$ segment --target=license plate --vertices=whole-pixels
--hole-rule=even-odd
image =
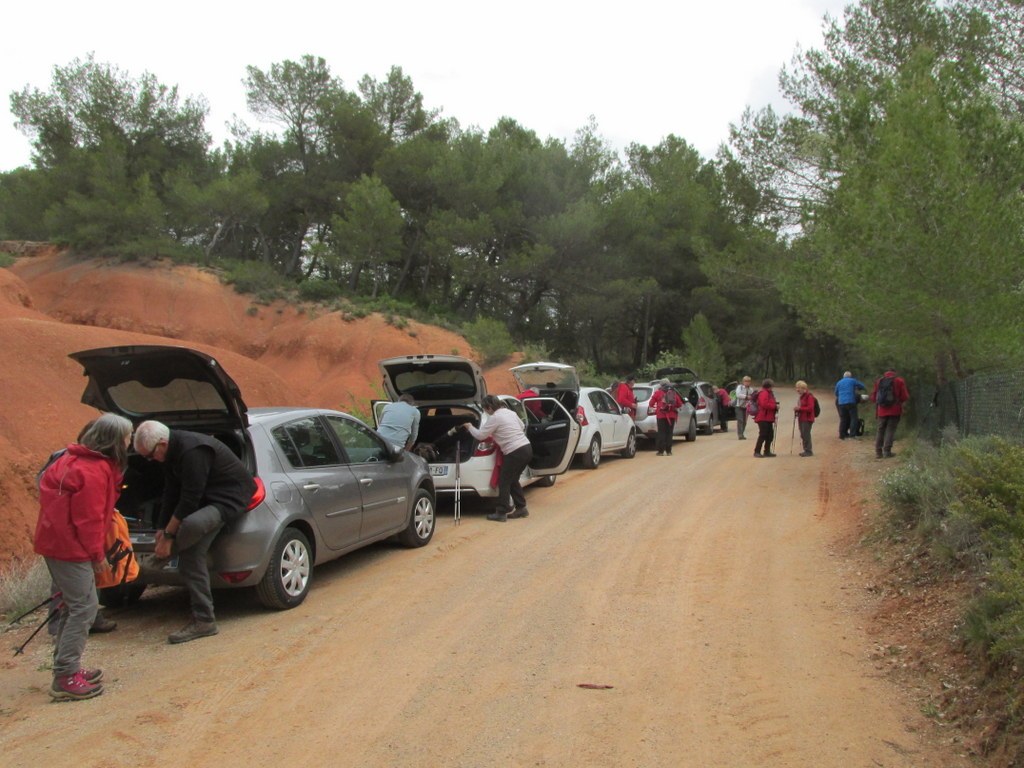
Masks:
[[[448,465],[430,465],[430,474],[433,476],[447,476],[448,472]]]

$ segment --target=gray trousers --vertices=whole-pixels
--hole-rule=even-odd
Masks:
[[[91,562],[72,562],[46,557],[45,561],[53,583],[61,593],[60,601],[64,604],[56,620],[57,626],[53,667],[53,677],[62,677],[74,674],[82,668],[81,661],[90,629],[98,609],[98,603],[94,571]]]
[[[812,453],[812,444],[811,431],[813,426],[813,422],[799,421],[798,425],[801,438],[803,451],[808,453]]]
[[[877,418],[877,429],[875,449],[878,456],[891,455],[893,443],[895,438],[895,433],[901,417],[898,415]]]
[[[214,606],[207,562],[207,554],[209,549],[224,523],[219,509],[214,506],[205,506],[183,519],[176,533],[175,548],[178,559],[178,570],[189,592],[192,615],[197,621],[208,622],[215,622]]]
[[[734,410],[735,410],[737,426],[737,439],[743,439],[745,435],[745,430],[747,422],[748,416],[746,405],[741,406],[735,406]]]

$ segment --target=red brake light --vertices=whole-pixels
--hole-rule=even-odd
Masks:
[[[263,482],[258,476],[254,478],[256,486],[256,488],[250,501],[245,511],[250,511],[256,507],[264,501],[266,497],[266,490]]]
[[[232,584],[240,583],[246,579],[252,574],[252,570],[244,570],[246,571],[230,572],[220,572],[218,575],[225,581]]]
[[[706,399],[703,396],[698,398],[697,408],[700,409],[707,408],[708,406]]]
[[[474,452],[474,457],[483,457],[492,455],[496,449],[496,445],[490,440],[485,440],[478,443]]]
[[[588,421],[583,406],[577,406],[577,420],[581,426],[587,426],[589,422]]]

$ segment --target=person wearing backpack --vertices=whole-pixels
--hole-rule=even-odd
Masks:
[[[888,370],[875,383],[871,398],[876,404],[877,429],[875,446],[876,458],[891,458],[896,429],[903,412],[903,406],[909,399],[909,393],[905,380],[897,375],[894,370]]]
[[[773,380],[766,378],[753,401],[756,409],[754,420],[758,427],[759,431],[754,450],[754,457],[774,457],[777,455],[771,449],[774,439],[774,430],[778,408],[778,403],[773,392]]]
[[[798,402],[793,411],[798,422],[802,444],[802,451],[798,456],[805,457],[813,456],[811,434],[812,427],[816,416],[820,414],[820,408],[817,404],[816,398],[809,391],[806,382],[801,380],[796,382],[795,386]]]
[[[737,440],[746,440],[745,432],[748,416],[748,404],[751,397],[755,391],[751,385],[752,381],[750,376],[743,376],[741,383],[738,384],[735,391],[735,397],[733,403],[735,410],[737,426]]]
[[[659,387],[650,398],[648,408],[654,408],[657,422],[656,447],[658,456],[672,455],[672,447],[674,424],[678,417],[678,411],[682,404],[682,399],[678,392],[672,387],[668,379],[662,379]]]
[[[34,551],[43,557],[61,601],[52,670],[53,678],[49,693],[52,699],[70,701],[87,699],[103,694],[103,671],[80,666],[89,631],[98,610],[96,577],[111,569],[106,557],[106,535],[120,491],[132,435],[132,423],[123,417],[110,413],[100,416],[82,435],[78,442],[73,444],[44,470],[39,485],[40,510],[33,541]]]

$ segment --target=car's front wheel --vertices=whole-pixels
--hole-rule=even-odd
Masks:
[[[554,485],[556,481],[557,477],[556,475],[548,475],[540,477],[536,484],[540,487],[550,487]]]
[[[411,516],[408,526],[397,536],[399,543],[407,547],[420,547],[426,545],[431,539],[435,528],[436,518],[436,512],[434,500],[428,491],[422,488],[417,491]]]
[[[620,455],[623,457],[632,459],[636,456],[637,450],[636,433],[632,429],[629,434],[625,448],[620,451]]]
[[[269,566],[262,580],[256,587],[257,595],[264,606],[280,610],[294,608],[303,602],[311,586],[313,562],[312,549],[306,536],[299,530],[289,527],[283,533],[274,548]]]
[[[601,456],[601,448],[600,437],[595,435],[582,459],[583,466],[588,469],[596,469],[600,462]]]
[[[696,440],[697,436],[697,426],[695,417],[691,417],[689,424],[688,430],[685,435],[685,441],[692,442]]]

